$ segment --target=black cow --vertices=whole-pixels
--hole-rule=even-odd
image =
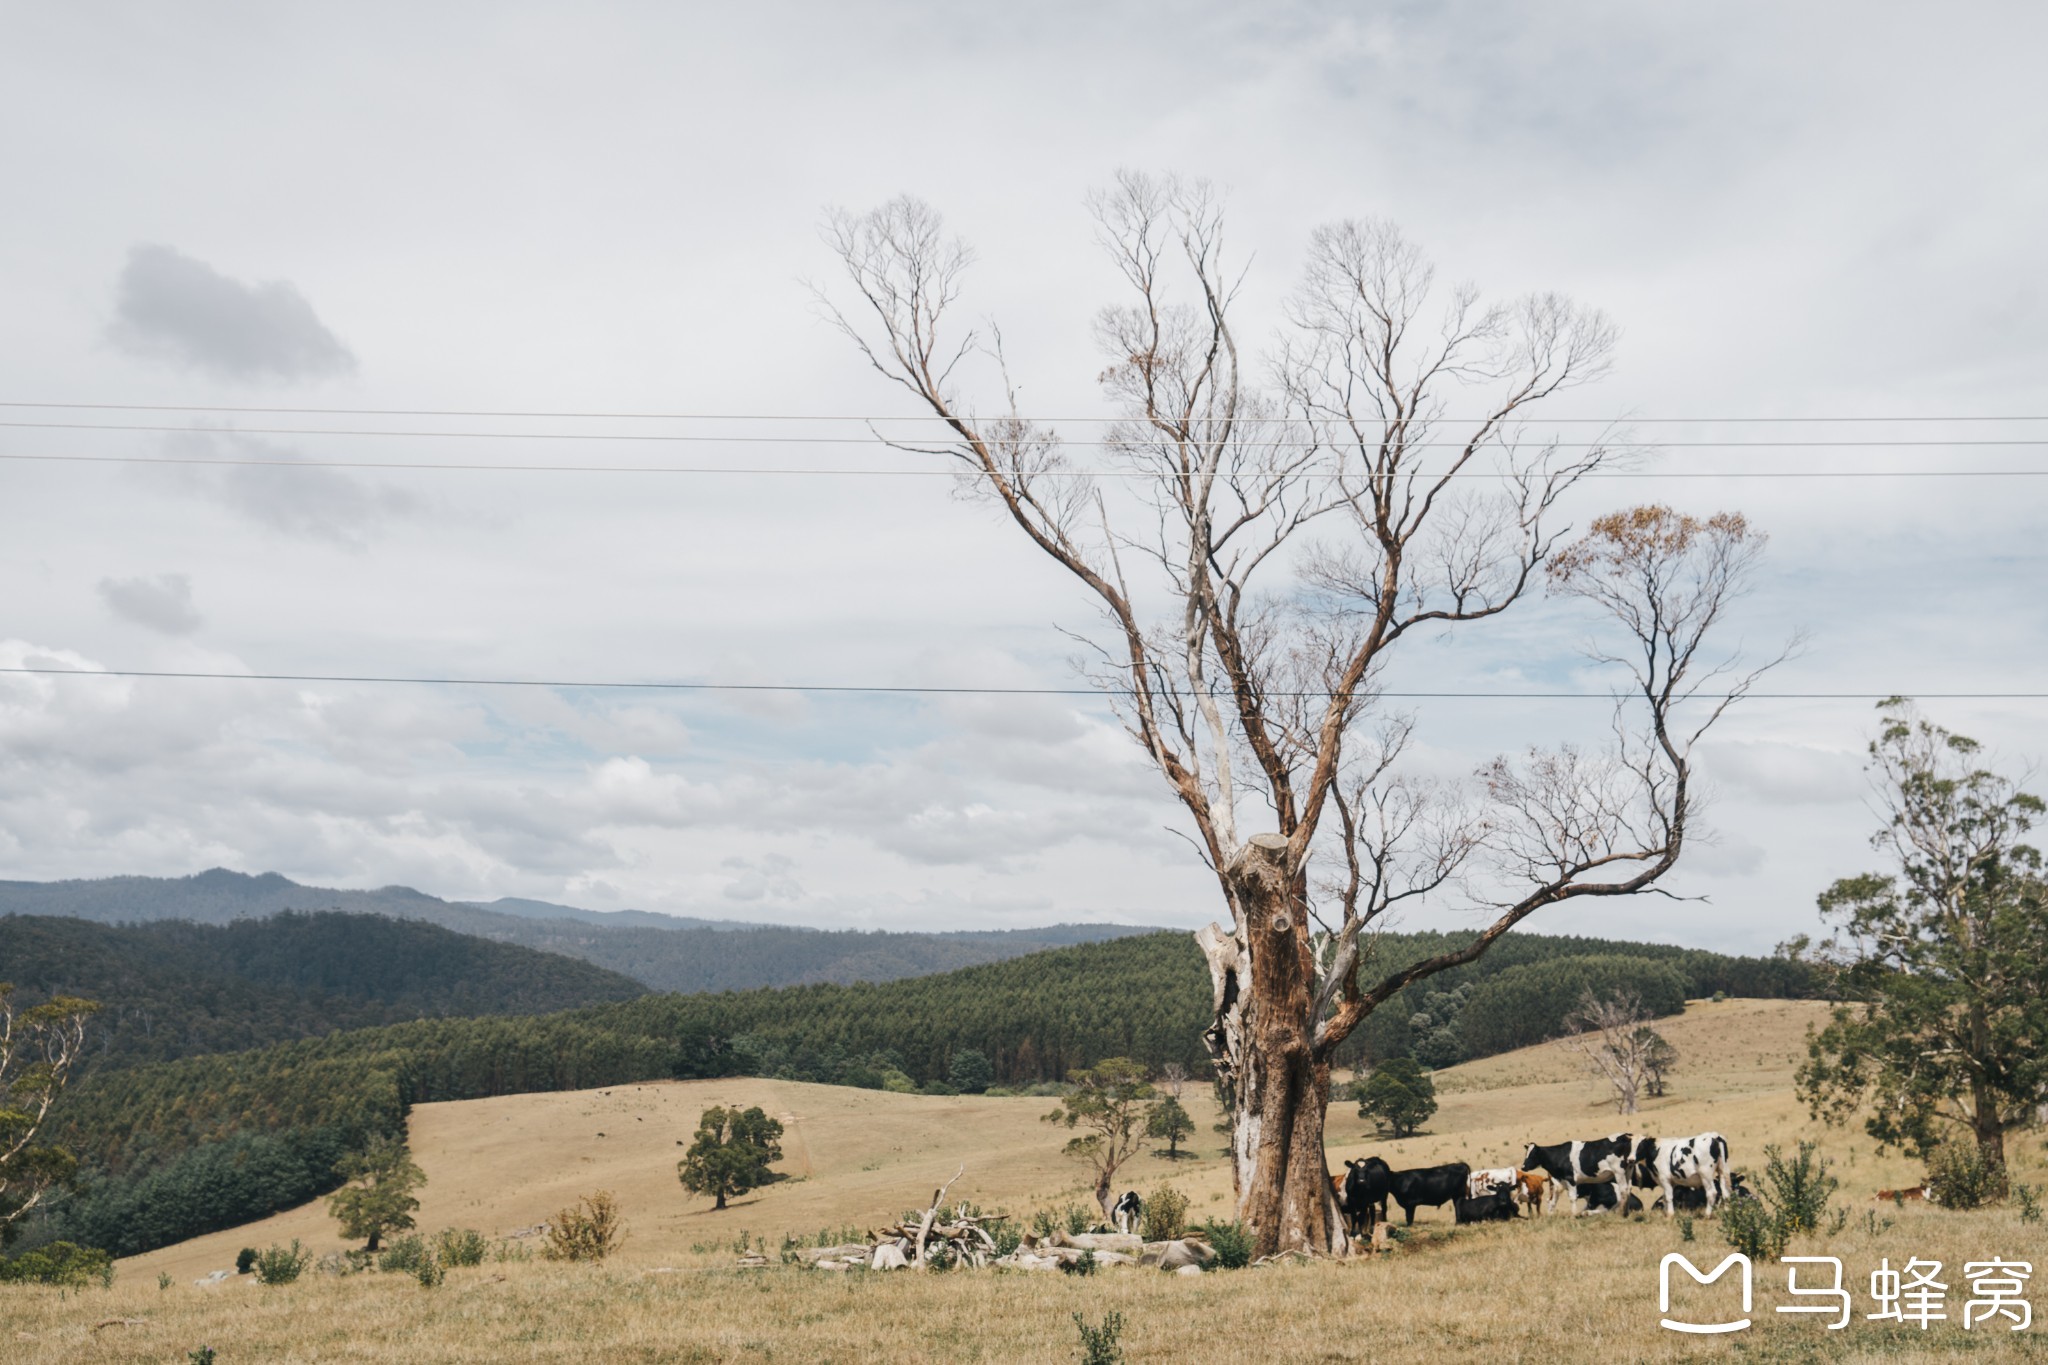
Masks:
[[[1519,1216],[1516,1183],[1496,1183],[1484,1193],[1475,1197],[1460,1196],[1453,1201],[1454,1221],[1459,1224],[1476,1223],[1488,1221],[1510,1221]]]
[[[1142,1216],[1143,1202],[1137,1191],[1131,1190],[1125,1192],[1115,1203],[1111,1212],[1111,1220],[1117,1231],[1128,1234],[1138,1232]]]
[[[1673,1193],[1677,1209],[1683,1210],[1705,1210],[1707,1206],[1706,1190],[1700,1187],[1674,1186]],[[1756,1198],[1741,1174],[1732,1174],[1730,1199]],[[1652,1174],[1647,1176],[1639,1169],[1636,1184],[1644,1188],[1655,1188],[1658,1183]]]
[[[1390,1197],[1404,1209],[1404,1225],[1412,1226],[1414,1212],[1417,1207],[1436,1207],[1465,1196],[1471,1167],[1466,1163],[1460,1162],[1433,1167],[1391,1172],[1389,1187]]]
[[[1530,1144],[1521,1165],[1522,1170],[1541,1170],[1551,1177],[1554,1200],[1560,1197],[1575,1201],[1570,1206],[1576,1213],[1576,1199],[1586,1197],[1586,1191],[1596,1186],[1618,1184],[1625,1187],[1631,1183],[1634,1171],[1633,1155],[1636,1144],[1635,1134],[1618,1134],[1605,1138],[1546,1145]]]
[[[1580,1186],[1580,1196],[1586,1203],[1588,1215],[1612,1211],[1617,1205],[1617,1190],[1628,1187],[1614,1183],[1605,1183]],[[1639,1214],[1644,1212],[1642,1201],[1631,1189],[1628,1194],[1624,1213]]]
[[[1355,1238],[1369,1235],[1374,1224],[1385,1219],[1393,1172],[1384,1160],[1376,1156],[1344,1162],[1348,1172],[1344,1181],[1341,1202],[1345,1215],[1348,1234]]]

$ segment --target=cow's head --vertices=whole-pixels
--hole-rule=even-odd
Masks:
[[[1537,1160],[1538,1145],[1533,1143],[1527,1145],[1524,1157],[1520,1165],[1520,1169],[1527,1170],[1533,1170],[1538,1169]]]

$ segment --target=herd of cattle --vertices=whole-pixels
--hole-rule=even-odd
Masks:
[[[1547,1213],[1566,1200],[1570,1213],[1598,1213],[1620,1208],[1626,1213],[1642,1209],[1634,1189],[1656,1189],[1669,1218],[1680,1208],[1700,1208],[1711,1214],[1718,1202],[1749,1195],[1729,1165],[1728,1144],[1721,1134],[1709,1132],[1685,1139],[1661,1139],[1623,1132],[1592,1140],[1529,1146],[1519,1167],[1474,1171],[1463,1162],[1398,1171],[1376,1156],[1344,1162],[1348,1173],[1331,1180],[1351,1237],[1369,1236],[1376,1223],[1386,1218],[1389,1199],[1402,1208],[1406,1225],[1412,1225],[1416,1208],[1451,1204],[1457,1224],[1512,1219],[1524,1208]]]

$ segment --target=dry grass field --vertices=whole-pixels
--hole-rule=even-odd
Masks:
[[[1122,1313],[1130,1361],[1671,1360],[1716,1356],[1785,1361],[1967,1353],[1985,1360],[2036,1358],[2035,1331],[1962,1330],[1962,1262],[1998,1256],[2035,1262],[2048,1282],[2048,1234],[2004,1208],[1970,1215],[1872,1204],[1876,1188],[1914,1183],[1918,1168],[1852,1132],[1815,1133],[1791,1097],[1790,1071],[1818,1006],[1800,1001],[1697,1002],[1663,1029],[1684,1056],[1671,1098],[1654,1102],[1631,1126],[1659,1133],[1725,1132],[1740,1166],[1760,1164],[1762,1144],[1818,1135],[1835,1164],[1852,1221],[1841,1235],[1792,1248],[1841,1256],[1860,1316],[1845,1332],[1771,1310],[1788,1301],[1783,1267],[1758,1267],[1753,1329],[1722,1338],[1684,1337],[1658,1328],[1657,1263],[1675,1249],[1710,1267],[1726,1250],[1714,1225],[1701,1219],[1692,1245],[1666,1219],[1556,1218],[1454,1230],[1446,1210],[1420,1214],[1414,1236],[1390,1256],[1338,1264],[1287,1265],[1187,1279],[1127,1268],[1086,1278],[999,1272],[883,1275],[736,1269],[732,1245],[743,1233],[754,1241],[878,1223],[922,1202],[964,1162],[955,1195],[1017,1212],[1086,1198],[1081,1171],[1058,1154],[1064,1135],[1038,1121],[1047,1099],[921,1097],[758,1080],[663,1084],[424,1106],[412,1118],[412,1149],[427,1173],[420,1227],[476,1227],[497,1238],[535,1225],[585,1191],[612,1189],[627,1212],[627,1242],[602,1268],[513,1260],[453,1271],[433,1290],[401,1274],[315,1275],[272,1289],[243,1278],[199,1288],[197,1277],[232,1265],[237,1248],[299,1239],[317,1253],[342,1246],[320,1204],[121,1262],[112,1290],[0,1290],[0,1356],[13,1361],[183,1361],[203,1343],[226,1365],[247,1361],[1075,1361],[1081,1356],[1072,1314]],[[1438,1073],[1442,1106],[1427,1133],[1401,1143],[1376,1142],[1348,1105],[1332,1109],[1331,1160],[1374,1151],[1398,1166],[1450,1159],[1512,1165],[1526,1142],[1603,1133],[1619,1126],[1597,1090],[1553,1050],[1535,1048]],[[787,1180],[715,1212],[678,1186],[673,1166],[703,1106],[759,1103],[784,1121]],[[1863,1323],[1870,1270],[1916,1256],[1946,1263],[1951,1320],[1928,1331]],[[1208,1131],[1212,1106],[1191,1088],[1188,1105],[1202,1127],[1195,1161],[1140,1157],[1120,1182],[1143,1190],[1167,1179],[1192,1196],[1196,1218],[1224,1211],[1229,1177]],[[2016,1141],[2019,1180],[2042,1180],[2038,1139]],[[1721,1299],[1725,1286],[1674,1294],[1674,1311]]]

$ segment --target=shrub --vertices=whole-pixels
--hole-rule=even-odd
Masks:
[[[1077,1258],[1061,1260],[1060,1269],[1067,1274],[1084,1277],[1095,1274],[1100,1267],[1093,1250],[1084,1250]]]
[[[1189,1204],[1187,1197],[1169,1185],[1161,1185],[1144,1201],[1141,1219],[1141,1236],[1148,1242],[1180,1238],[1184,1233]]]
[[[173,1277],[167,1272],[159,1272],[157,1279],[158,1287],[160,1292],[167,1291],[171,1286],[173,1282]]]
[[[431,1252],[424,1256],[413,1272],[420,1285],[424,1288],[433,1288],[439,1286],[445,1278],[445,1268]]]
[[[1776,1259],[1785,1248],[1788,1232],[1782,1221],[1761,1199],[1735,1199],[1720,1205],[1719,1224],[1729,1245],[1754,1261]]]
[[[1125,1359],[1119,1344],[1119,1337],[1124,1324],[1120,1313],[1109,1312],[1098,1326],[1091,1326],[1078,1311],[1073,1317],[1080,1335],[1083,1352],[1081,1365],[1124,1365]]]
[[[1780,1149],[1774,1145],[1765,1146],[1766,1164],[1760,1180],[1760,1193],[1771,1205],[1774,1213],[1783,1225],[1786,1236],[1819,1230],[1828,1205],[1840,1182],[1827,1173],[1831,1163],[1818,1156],[1817,1144],[1802,1140],[1797,1145],[1796,1154],[1791,1161],[1784,1160]]]
[[[1677,1225],[1681,1241],[1690,1242],[1695,1241],[1695,1219],[1689,1214],[1677,1216]]]
[[[601,1190],[581,1198],[578,1204],[565,1208],[557,1213],[548,1230],[544,1255],[550,1260],[601,1261],[616,1248],[623,1237],[623,1220],[615,1197],[609,1190]]]
[[[1096,1211],[1076,1205],[1069,1205],[1062,1212],[1064,1230],[1072,1236],[1087,1233],[1100,1220]]]
[[[377,1264],[379,1269],[386,1272],[417,1273],[420,1267],[431,1256],[425,1241],[420,1235],[413,1234],[397,1239],[390,1243],[378,1257]]]
[[[1950,1142],[1936,1149],[1926,1165],[1926,1184],[1941,1207],[1959,1210],[1977,1209],[2003,1196],[2006,1188],[2006,1172],[2001,1163],[1988,1159],[1974,1142],[1965,1139]]]
[[[311,1253],[302,1250],[299,1240],[294,1238],[288,1249],[274,1245],[258,1253],[254,1263],[254,1272],[258,1281],[268,1287],[294,1282],[312,1262]]]
[[[216,1365],[217,1353],[210,1345],[203,1345],[189,1352],[187,1357],[189,1365]]]
[[[235,1270],[238,1275],[251,1273],[258,1254],[254,1247],[244,1247],[238,1252],[235,1264]]]
[[[474,1229],[444,1229],[435,1238],[434,1257],[445,1266],[470,1267],[482,1264],[489,1250],[488,1242],[481,1232]]]
[[[1217,1254],[1208,1264],[1208,1269],[1238,1269],[1250,1264],[1254,1245],[1251,1235],[1241,1222],[1212,1220],[1204,1224],[1201,1230],[1202,1237]]]
[[[2037,1188],[2029,1183],[2013,1186],[2012,1193],[2019,1207],[2018,1216],[2021,1224],[2034,1224],[2042,1221],[2043,1211]]]
[[[24,1283],[71,1287],[81,1287],[96,1281],[111,1288],[113,1272],[112,1257],[107,1251],[79,1246],[67,1241],[55,1241],[0,1263],[0,1282]]]

